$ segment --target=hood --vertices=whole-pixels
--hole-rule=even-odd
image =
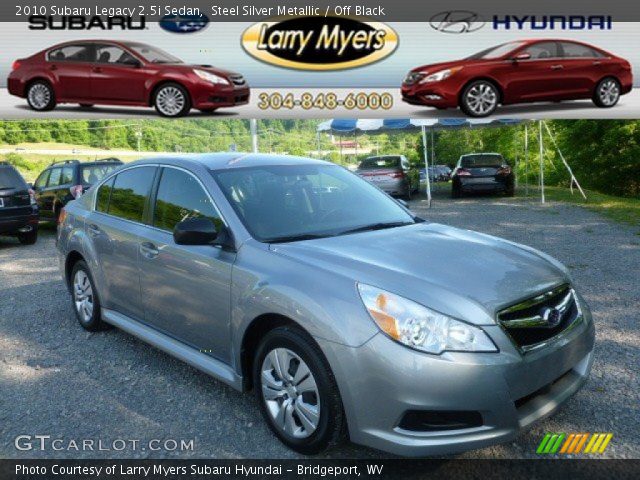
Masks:
[[[239,73],[219,68],[209,65],[188,64],[182,63],[176,63],[172,64],[162,64],[162,66],[170,66],[182,70],[190,70],[197,69],[202,70],[218,75],[226,77],[232,76],[236,76],[240,75]]]
[[[460,66],[463,66],[474,61],[462,59],[464,60],[459,60],[423,65],[415,68],[411,70],[411,72],[432,73],[437,71]]]
[[[494,324],[496,312],[507,306],[550,289],[569,280],[561,264],[536,250],[487,235],[437,224],[423,223],[409,226],[271,246],[274,251],[314,266],[324,268],[349,277],[355,281],[370,284],[403,296],[440,312],[478,324]]]

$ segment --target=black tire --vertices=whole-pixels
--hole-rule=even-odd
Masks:
[[[495,111],[500,101],[500,93],[495,84],[487,80],[476,80],[467,85],[460,96],[460,109],[468,116],[477,118],[490,116]],[[469,97],[470,93],[477,90],[484,90],[491,93],[491,96],[494,100],[492,106],[487,106],[485,110],[480,111],[474,108],[470,103]]]
[[[189,93],[183,86],[178,83],[170,82],[161,85],[155,92],[153,98],[153,104],[159,115],[169,118],[176,118],[184,116],[188,114],[191,108],[191,101]],[[181,108],[172,113],[165,109],[158,103],[164,92],[168,92],[172,89],[175,89],[183,95],[184,102]]]
[[[514,197],[515,195],[515,186],[516,185],[512,184],[506,187],[505,194],[507,197]]]
[[[462,193],[459,187],[457,187],[454,185],[452,185],[451,196],[451,198],[456,199],[461,197],[462,195]]]
[[[99,298],[96,291],[95,284],[90,271],[84,260],[78,260],[73,266],[69,280],[71,293],[72,308],[80,325],[86,330],[94,332],[108,329],[110,326],[101,320],[101,310]],[[76,300],[74,281],[78,272],[83,272],[86,276],[91,288],[92,296],[92,305],[93,303],[92,313],[89,318],[83,318],[76,306],[75,298]]]
[[[606,77],[599,82],[594,91],[592,100],[595,105],[600,108],[610,108],[616,105],[620,98],[621,87],[620,83],[616,78],[610,77]],[[614,93],[613,97],[607,95],[604,91],[613,91]]]
[[[32,245],[36,243],[37,241],[38,236],[38,232],[37,228],[35,228],[31,231],[26,233],[19,233],[17,237],[19,241],[22,245]]]
[[[50,83],[44,80],[37,80],[28,85],[26,92],[26,96],[27,102],[30,108],[36,111],[49,111],[55,108],[56,104],[55,93]],[[37,100],[40,98],[38,94],[44,95],[46,97],[41,101]]]
[[[406,193],[405,191],[404,199],[407,201],[411,201],[413,192],[413,188],[412,185],[408,185],[406,188]]]
[[[82,103],[80,103],[79,106],[84,109],[89,109],[94,107],[94,104]]]
[[[281,442],[296,452],[308,455],[318,454],[341,443],[346,437],[346,420],[339,391],[335,379],[328,363],[318,346],[306,333],[295,327],[285,326],[273,329],[265,335],[256,351],[253,367],[253,382],[255,394],[264,418],[272,432],[276,435]],[[317,428],[307,438],[295,438],[285,433],[275,422],[268,410],[267,405],[262,393],[262,366],[267,354],[277,348],[286,348],[302,359],[310,370],[318,389],[320,412]]]

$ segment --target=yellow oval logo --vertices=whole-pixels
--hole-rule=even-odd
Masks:
[[[284,20],[261,22],[250,26],[242,35],[242,47],[251,55],[259,60],[281,67],[303,70],[327,71],[359,67],[376,62],[388,56],[397,48],[398,40],[396,32],[385,24],[378,22],[365,22],[349,17],[295,17]]]

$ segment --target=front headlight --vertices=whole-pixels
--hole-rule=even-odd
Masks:
[[[225,78],[203,70],[195,69],[194,68],[193,72],[202,79],[211,83],[215,84],[219,84],[230,85],[229,81]]]
[[[445,351],[491,352],[498,352],[495,345],[482,329],[457,320],[429,309],[415,302],[378,288],[363,284],[358,284],[358,290],[361,298],[371,317],[382,331],[391,338],[411,348],[433,354],[439,354]]]
[[[420,83],[429,83],[441,81],[449,77],[455,73],[462,69],[462,67],[458,67],[454,68],[448,69],[438,71],[425,76],[420,81]]]

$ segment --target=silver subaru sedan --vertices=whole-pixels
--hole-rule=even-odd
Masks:
[[[556,411],[585,382],[591,367],[595,331],[589,310],[562,264],[538,250],[487,235],[429,222],[412,214],[405,206],[346,169],[327,162],[287,156],[225,153],[141,160],[118,168],[82,197],[69,203],[61,216],[57,239],[61,267],[80,326],[93,332],[113,325],[242,391],[253,390],[268,426],[283,443],[300,453],[315,454],[346,440],[405,456],[443,455],[512,440],[522,429]]]

